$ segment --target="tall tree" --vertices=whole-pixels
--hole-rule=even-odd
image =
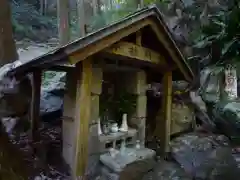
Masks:
[[[0,3],[0,67],[4,65],[5,64],[13,62],[17,59],[18,59],[18,55],[16,49],[15,42],[13,36],[12,24],[11,19],[11,12],[10,7],[9,0],[1,0]]]
[[[70,27],[69,22],[70,24],[69,13],[69,1],[67,0],[58,0],[58,8],[57,6],[58,14],[58,20],[59,20],[58,24],[59,28],[58,27],[59,31],[60,46],[65,45],[70,41]]]
[[[83,0],[77,0],[78,18],[79,31],[80,37],[82,37],[86,35],[86,24],[85,9],[85,1]]]

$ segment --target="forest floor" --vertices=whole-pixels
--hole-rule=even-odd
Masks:
[[[25,39],[27,40],[17,41],[16,44],[17,49],[19,56],[19,60],[22,62],[26,62],[38,57],[45,54],[58,47],[58,40],[54,38],[53,38],[43,43],[37,43],[30,40]]]

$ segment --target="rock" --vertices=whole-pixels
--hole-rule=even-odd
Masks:
[[[230,137],[233,139],[239,139],[240,133],[240,102],[239,100],[236,100],[232,101],[222,101],[216,104],[212,110],[215,123],[219,129],[221,131],[229,137]]]
[[[25,116],[29,112],[30,108],[32,90],[31,81],[31,74],[20,78],[18,81],[15,79],[7,76],[7,73],[13,68],[20,65],[19,60],[11,64],[7,64],[0,69],[0,105],[1,109],[0,113],[1,117],[9,117],[13,116],[20,117]],[[44,74],[43,85],[41,91],[40,110],[40,114],[44,121],[52,121],[58,119],[62,116],[63,104],[63,97],[65,89],[65,79],[66,73],[53,72],[49,71]]]
[[[6,132],[9,133],[11,133],[13,128],[14,128],[17,123],[18,119],[18,118],[5,117],[1,119],[1,120]]]
[[[240,176],[240,169],[239,169],[236,161],[232,154],[231,148],[224,147],[220,147],[212,151],[209,155],[210,156],[205,157],[203,162],[196,168],[195,178],[205,180],[205,179],[214,180],[222,180],[235,179]]]
[[[216,173],[216,169],[222,166],[221,163],[224,162],[230,162],[232,169],[236,167],[232,161],[235,161],[231,153],[231,150],[229,147],[229,141],[225,136],[221,135],[213,135],[215,134],[210,135],[199,133],[193,133],[184,135],[175,139],[171,142],[171,152],[174,158],[184,169],[187,173],[192,175],[192,177],[196,178],[200,178],[206,177],[204,178],[214,177],[210,174]],[[225,154],[221,152],[225,152],[230,152]]]
[[[191,100],[193,104],[197,106],[201,111],[206,112],[207,112],[207,108],[205,103],[202,99],[200,95],[196,92],[195,91],[191,91],[189,94]]]
[[[59,72],[48,71],[44,73],[44,79],[42,84],[41,95],[40,111],[42,118],[44,121],[53,122],[54,120],[58,119],[62,116],[63,108],[63,98],[65,90],[65,86],[66,74],[67,73]]]
[[[138,180],[142,179],[147,172],[153,169],[155,165],[155,161],[152,159],[145,159],[147,160],[142,160],[136,161],[130,164],[128,164],[120,174],[120,176],[119,180]]]
[[[161,161],[157,163],[154,167],[154,169],[146,174],[142,179],[143,180],[191,180],[192,178],[186,174],[186,173],[178,164],[171,162],[169,162],[162,160]]]
[[[41,93],[40,110],[40,114],[42,118],[43,121],[51,121],[58,119],[62,116],[63,106],[63,98],[55,95],[51,93],[43,91]]]
[[[102,167],[101,169],[101,173],[100,180],[119,180],[119,174],[117,174],[113,172],[108,168],[106,167]]]
[[[0,105],[1,109],[0,113],[1,117],[14,116],[18,116],[18,117],[22,116],[26,114],[29,108],[29,104],[31,99],[31,82],[28,76],[24,77],[21,77],[20,82],[18,81],[14,78],[10,77],[7,76],[7,74],[13,67],[18,65],[17,61],[11,64],[7,64],[0,68]]]
[[[56,95],[60,93],[62,96],[65,89],[66,73],[64,72],[60,72],[48,71],[44,73],[44,80],[42,84],[42,90],[46,92],[50,92]]]
[[[220,82],[223,71],[223,67],[220,67],[214,66],[212,67],[208,67],[202,70],[200,74],[200,84],[201,88],[200,89],[200,93],[202,97],[205,102],[215,103],[219,101],[220,99],[220,84],[221,84]]]

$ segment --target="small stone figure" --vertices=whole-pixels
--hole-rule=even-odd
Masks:
[[[136,149],[140,149],[141,147],[140,140],[137,140],[136,143]]]
[[[102,135],[101,122],[99,117],[98,122],[98,134],[99,136]]]
[[[109,129],[107,125],[105,123],[103,126],[103,132],[104,134],[108,134],[109,133]]]

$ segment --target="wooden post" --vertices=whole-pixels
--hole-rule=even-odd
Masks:
[[[89,126],[89,122],[91,118],[91,93],[92,71],[92,63],[91,59],[87,59],[83,61],[82,62],[82,70],[80,76],[82,77],[80,81],[78,81],[77,86],[77,90],[76,111],[76,126],[77,140],[75,158],[75,166],[73,170],[74,179],[85,179],[85,173],[88,157],[88,146]],[[77,68],[81,69],[80,68],[79,64],[77,64]]]
[[[41,86],[41,78],[42,80],[41,74],[41,70],[39,69],[35,69],[33,72],[32,84],[33,90],[32,88],[31,110],[30,114],[31,118],[31,131],[32,141],[35,142],[39,141],[39,133],[38,133],[40,117],[40,104]]]
[[[58,13],[58,17],[59,35],[60,43],[59,41],[60,46],[62,46],[66,44],[70,41],[70,30],[69,9],[69,1],[67,0],[58,0],[58,8],[57,6]]]
[[[168,152],[169,152],[169,148],[171,129],[171,119],[172,101],[172,72],[170,71],[164,74],[164,75],[162,83],[164,88],[163,93],[162,104],[162,108],[159,112],[158,118],[162,116],[164,118],[159,118],[156,120],[158,120],[156,128],[157,134],[159,137],[161,141],[162,149],[162,153],[164,154]]]

